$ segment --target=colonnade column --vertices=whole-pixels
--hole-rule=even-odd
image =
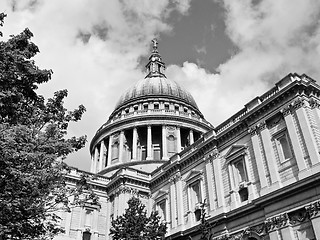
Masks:
[[[94,162],[93,173],[96,173],[97,171],[97,165],[99,153],[99,151],[96,145],[94,152]]]
[[[118,148],[119,152],[118,156],[119,158],[119,162],[122,163],[123,161],[123,154],[124,138],[124,131],[121,131],[120,134],[119,139],[120,137],[119,142],[119,150]]]
[[[107,166],[111,166],[112,156],[112,142],[113,138],[111,134],[109,137],[108,155],[107,164]]]
[[[148,125],[147,128],[147,156],[146,160],[151,160],[152,158],[152,129],[150,125]]]
[[[104,140],[102,140],[100,144],[100,154],[99,161],[98,172],[102,170],[104,166],[105,158],[105,147]]]
[[[181,138],[180,127],[177,126],[176,128],[176,132],[177,146],[176,144],[177,148],[177,152],[178,154],[181,150]]]
[[[191,128],[189,132],[189,138],[190,144],[191,146],[194,142],[194,138],[193,131]]]
[[[162,159],[164,160],[168,160],[167,149],[167,135],[166,126],[164,125],[162,125]]]
[[[132,159],[135,160],[137,159],[137,128],[135,128],[137,127],[133,128],[133,133],[132,148]]]
[[[93,172],[94,170],[94,154],[95,153],[91,154],[91,163],[90,172]]]

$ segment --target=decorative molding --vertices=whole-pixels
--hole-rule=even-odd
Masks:
[[[305,207],[306,210],[310,219],[314,218],[314,217],[318,216],[318,214],[320,210],[320,201],[317,201]]]
[[[188,184],[193,182],[197,180],[203,180],[203,171],[199,170],[201,171],[197,170],[194,169],[190,171],[190,172],[184,180],[184,181],[188,183]]]
[[[286,226],[288,223],[289,218],[288,217],[287,213],[283,213],[279,215],[274,217],[269,218],[265,221],[266,227],[268,232],[271,231],[278,229],[278,228]]]
[[[303,209],[299,209],[295,211],[288,213],[289,221],[290,224],[294,224],[304,222],[309,216],[308,212],[307,212],[306,208],[301,208]]]
[[[257,126],[258,131],[260,131],[260,132],[264,130],[264,128],[265,130],[267,126],[266,121],[263,121],[257,124]]]
[[[291,110],[290,106],[288,106],[284,108],[280,110],[280,111],[284,117],[285,117],[291,114]]]
[[[258,130],[257,126],[252,126],[254,127],[250,127],[248,130],[249,134],[252,136],[257,135],[259,131]]]
[[[302,107],[305,107],[306,103],[305,105],[305,100],[304,100],[300,98],[298,98],[298,99],[294,101],[290,104],[294,110],[296,110]]]
[[[177,172],[170,177],[169,180],[170,183],[175,183],[180,180],[181,180],[182,177],[180,171]]]
[[[312,109],[316,108],[320,109],[320,102],[318,100],[314,99],[310,99],[309,101],[309,105],[311,108]]]

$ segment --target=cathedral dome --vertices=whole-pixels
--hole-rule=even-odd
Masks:
[[[197,105],[194,99],[190,93],[174,81],[169,79],[164,76],[156,76],[154,77],[147,77],[144,79],[142,79],[132,86],[123,94],[116,105],[116,109],[132,101],[152,97],[163,97],[177,100],[182,101],[191,106],[198,109]]]

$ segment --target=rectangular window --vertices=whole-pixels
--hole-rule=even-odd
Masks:
[[[234,169],[234,174],[235,184],[238,185],[244,182],[247,182],[247,176],[245,167],[243,159],[241,159],[233,163]]]
[[[196,181],[196,182],[191,184],[190,186],[191,204],[194,206],[199,203],[201,203],[202,199],[201,192],[200,181]]]
[[[276,146],[280,160],[281,164],[282,163],[292,158],[292,152],[290,144],[288,134],[287,136],[287,132],[283,132],[275,137],[275,140]]]
[[[164,200],[160,201],[157,205],[157,210],[162,220],[166,221],[166,200]]]

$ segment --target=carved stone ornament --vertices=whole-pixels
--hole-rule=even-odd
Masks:
[[[260,122],[258,125],[257,123],[257,129],[260,131],[264,131],[262,130],[266,129],[267,125],[265,121]]]
[[[252,126],[254,127],[250,127],[248,130],[249,134],[251,134],[251,136],[257,135],[258,134],[258,130],[257,126]]]
[[[284,213],[277,216],[273,217],[272,217],[266,220],[265,224],[266,224],[267,231],[271,231],[287,225],[288,223],[288,217],[287,213]]]
[[[305,101],[303,99],[299,98],[292,103],[291,104],[292,108],[295,109],[295,110],[305,106]]]
[[[283,115],[285,117],[291,114],[291,110],[290,106],[286,107],[281,110],[281,112]]]
[[[127,186],[121,186],[115,191],[115,195],[117,195],[127,193],[134,195],[136,195],[138,192],[138,190]]]
[[[172,183],[174,183],[180,180],[181,180],[182,177],[180,172],[177,172],[169,178],[169,182]]]
[[[319,110],[320,106],[320,102],[318,100],[314,99],[310,99],[309,102],[310,107],[313,109],[314,108],[318,108]]]
[[[176,127],[172,126],[168,126],[166,127],[167,131],[175,131],[176,129]]]
[[[318,202],[315,202],[305,207],[309,217],[312,218],[318,215],[318,214],[320,210],[320,201],[316,201]]]
[[[289,221],[290,224],[294,224],[303,222],[304,221],[308,218],[308,213],[306,209],[304,208],[288,213]]]

